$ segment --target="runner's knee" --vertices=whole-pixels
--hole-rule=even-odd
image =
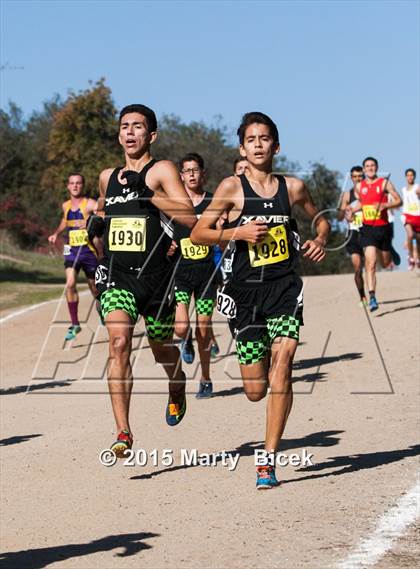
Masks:
[[[210,337],[211,329],[211,325],[209,320],[198,320],[196,326],[196,337],[197,341],[202,341]]]
[[[121,360],[129,358],[130,354],[131,346],[131,339],[125,334],[120,334],[116,334],[111,336],[109,345],[110,353],[110,357],[112,358]]]
[[[177,321],[175,324],[175,334],[180,337],[182,338],[186,337],[187,334],[189,329],[189,323],[188,323],[184,321]]]
[[[266,396],[267,390],[267,386],[262,390],[257,390],[254,388],[248,388],[248,391],[246,388],[244,389],[247,399],[252,402],[257,402],[261,400]]]

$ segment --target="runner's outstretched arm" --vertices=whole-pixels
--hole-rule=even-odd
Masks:
[[[190,228],[196,223],[197,219],[194,208],[181,180],[178,170],[173,162],[166,160],[161,160],[155,165],[150,173],[151,189],[154,189],[154,194],[151,198],[151,202],[170,218]]]
[[[63,212],[63,216],[58,227],[57,228],[55,232],[48,237],[48,241],[53,244],[55,243],[58,236],[59,235],[66,229],[66,221],[64,217],[64,205],[62,206]]]
[[[256,243],[263,240],[267,230],[267,226],[263,223],[254,221],[238,227],[226,229],[216,227],[217,222],[225,211],[229,211],[234,207],[235,203],[233,197],[238,181],[236,177],[232,176],[222,181],[216,191],[211,202],[194,227],[190,239],[195,244],[214,245],[222,243],[227,243],[231,240],[244,240],[252,243]]]
[[[382,203],[380,207],[381,210],[399,208],[402,204],[402,200],[399,194],[390,180],[386,180],[385,188],[384,188],[387,193],[392,197],[392,201],[386,203]]]

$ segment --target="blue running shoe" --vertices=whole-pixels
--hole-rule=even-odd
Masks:
[[[379,308],[376,298],[373,296],[372,296],[369,301],[369,306],[370,312],[374,312],[375,311]]]
[[[194,362],[195,356],[195,352],[192,340],[184,340],[181,345],[181,355],[184,362],[188,364],[192,364]]]
[[[257,490],[261,490],[270,489],[279,486],[280,484],[275,475],[275,471],[273,466],[266,465],[268,466],[261,466],[257,467],[257,475],[256,486]]]
[[[213,386],[211,381],[207,382],[200,381],[199,385],[199,389],[196,395],[196,398],[211,398],[213,393]]]
[[[69,327],[65,336],[65,340],[68,341],[73,340],[76,336],[79,332],[80,334],[81,329],[80,325],[73,325]]]
[[[218,344],[214,341],[211,346],[210,351],[211,358],[213,359],[217,357],[219,355],[220,351]]]

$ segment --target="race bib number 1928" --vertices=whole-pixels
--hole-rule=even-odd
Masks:
[[[108,239],[109,251],[127,252],[144,252],[146,249],[146,218],[130,218],[112,218],[110,224]]]
[[[218,291],[217,296],[217,311],[222,315],[230,319],[235,318],[236,314],[236,305],[233,298],[226,294],[221,291]]]
[[[289,258],[289,253],[286,229],[284,225],[280,225],[269,228],[264,240],[260,243],[254,244],[248,243],[249,257],[251,267],[259,267],[265,265],[277,263],[285,260]]]

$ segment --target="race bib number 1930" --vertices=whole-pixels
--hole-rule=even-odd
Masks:
[[[110,224],[108,239],[109,251],[127,252],[144,252],[146,249],[146,218],[130,218],[112,218]]]
[[[260,243],[254,244],[248,243],[249,257],[251,267],[259,267],[265,265],[277,263],[285,260],[289,258],[289,253],[286,229],[284,225],[280,225],[269,228],[264,240]]]

